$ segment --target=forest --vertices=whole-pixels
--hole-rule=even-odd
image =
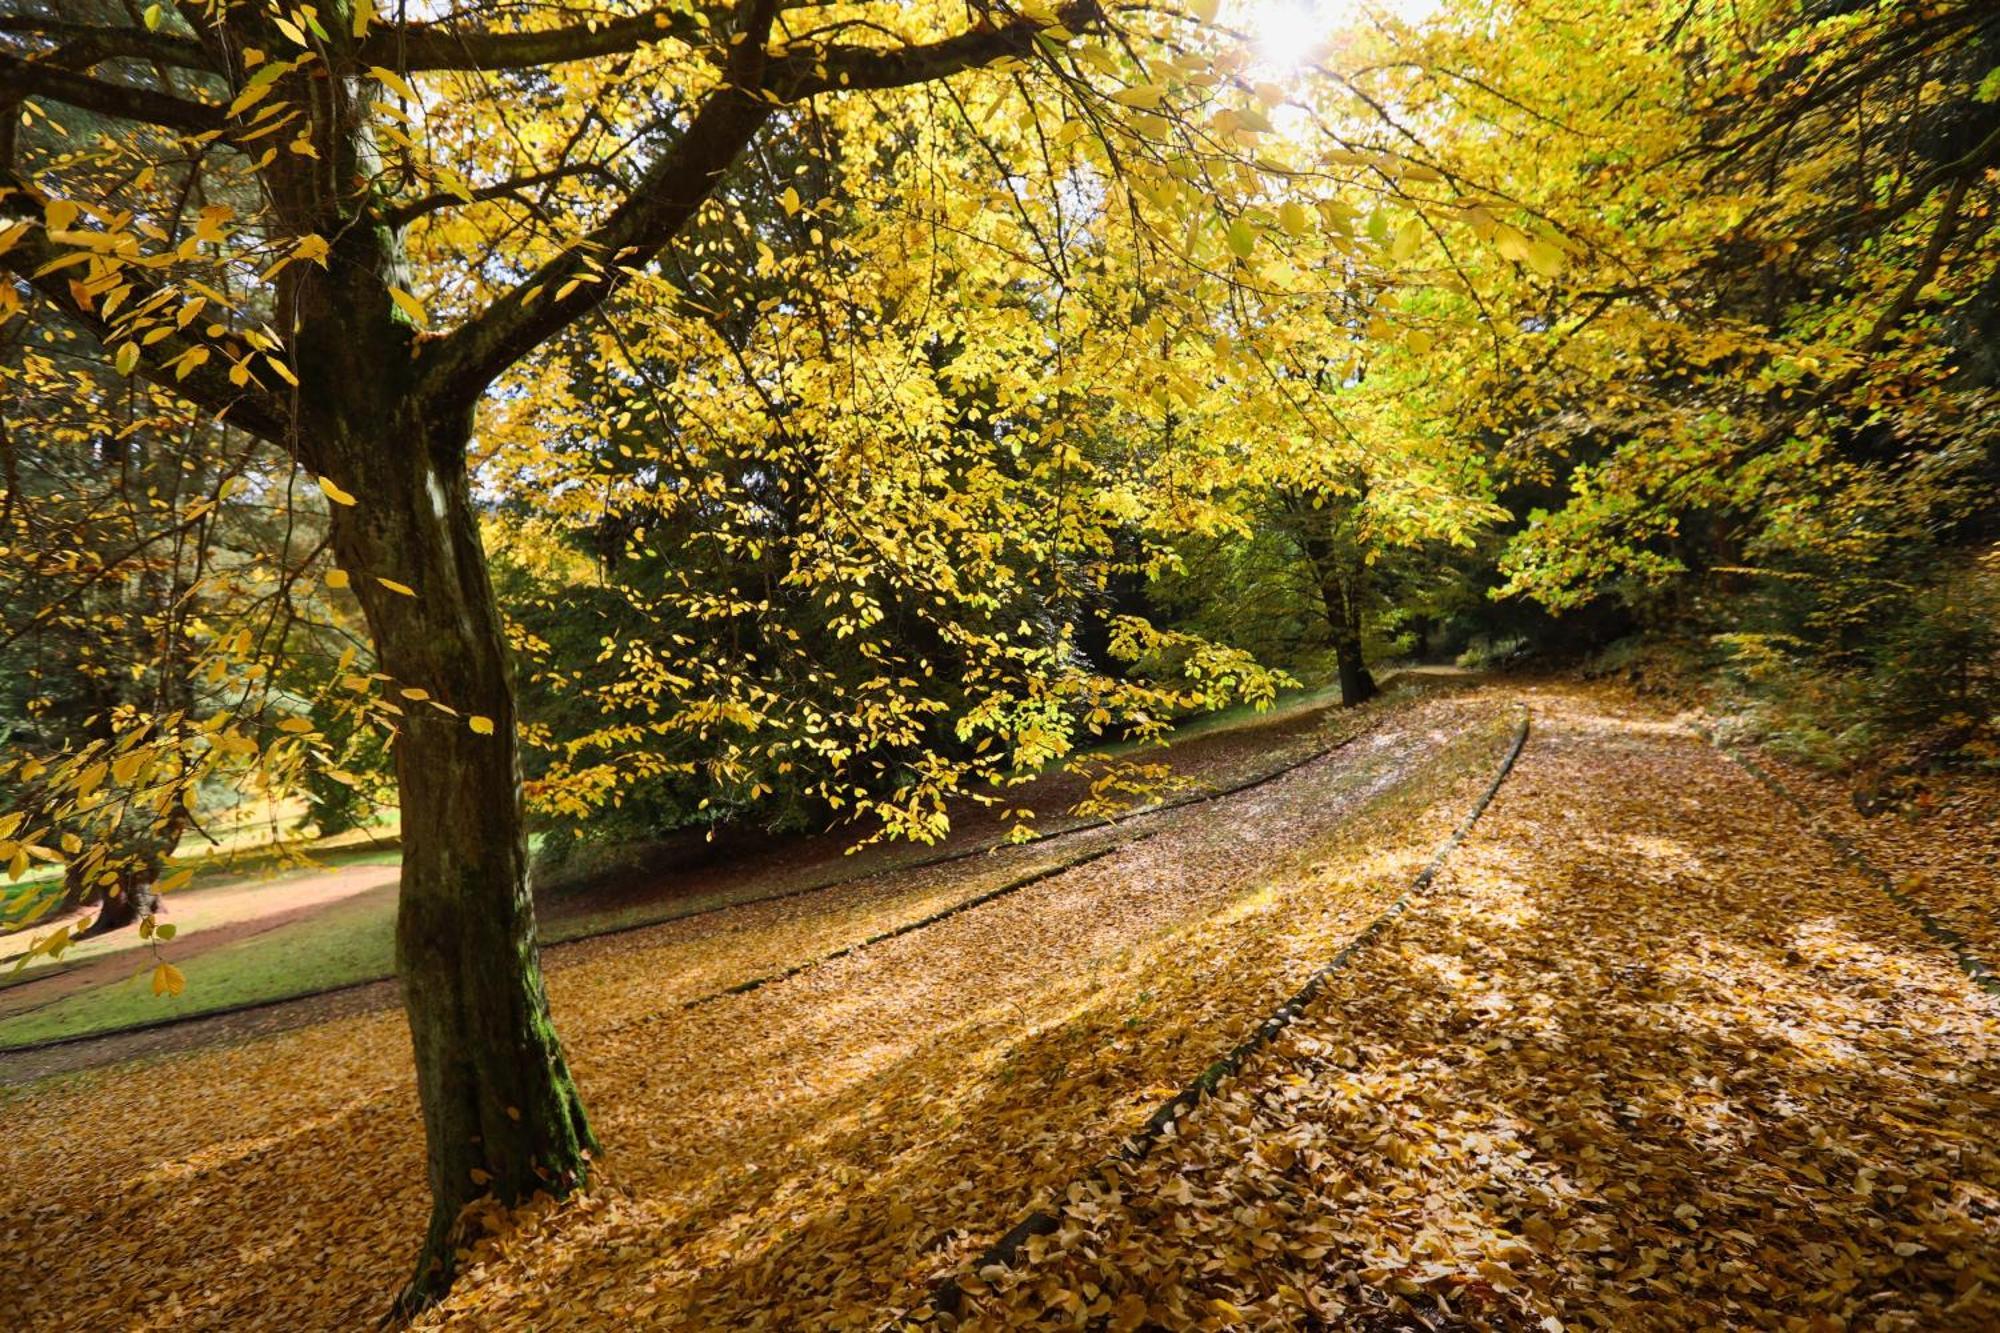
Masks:
[[[112,1328],[1989,1330],[2000,1326],[2000,5],[1962,0],[0,0],[0,1241],[0,1328]]]

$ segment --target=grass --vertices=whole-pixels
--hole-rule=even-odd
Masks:
[[[154,996],[150,989],[151,952],[134,950],[134,973],[120,982],[77,993],[0,1023],[0,1048],[115,1029],[306,993],[389,975],[393,966],[393,888],[383,888],[343,901],[307,920],[291,922],[217,948],[190,965],[189,987],[180,997]]]

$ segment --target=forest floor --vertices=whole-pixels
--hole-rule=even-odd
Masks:
[[[591,1192],[497,1223],[433,1323],[474,1327],[874,1328],[921,1305],[930,1280],[960,1273],[978,1326],[1098,1321],[1116,1326],[1992,1328],[2000,1318],[2000,1010],[1901,909],[1818,838],[1795,810],[1687,729],[1603,689],[1498,685],[1399,703],[1344,748],[1245,792],[1051,840],[580,943],[550,958],[555,1013],[607,1153]],[[0,1093],[10,1132],[0,1149],[0,1304],[34,1326],[350,1328],[377,1315],[400,1280],[424,1219],[423,1160],[406,1044],[395,1014],[368,1012],[268,1037],[37,1081]],[[1484,792],[1515,734],[1520,699],[1534,726],[1512,775],[1437,880],[1334,973],[1304,1014],[1133,1167],[1100,1168],[1128,1134],[1384,913]],[[1030,1208],[1057,1206],[1064,1224],[1012,1269],[966,1269]],[[1010,885],[1004,896],[741,994],[709,998]]]

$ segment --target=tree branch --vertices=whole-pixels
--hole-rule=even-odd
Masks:
[[[224,123],[223,109],[150,90],[100,81],[42,61],[28,61],[0,52],[0,85],[6,86],[10,94],[44,98],[87,111],[195,134],[220,130]]]
[[[769,63],[764,87],[785,102],[801,101],[823,93],[851,90],[884,90],[926,82],[1032,52],[1036,37],[1048,27],[1027,19],[996,27],[973,28],[932,43],[894,48],[875,48],[844,46],[790,51]],[[1086,31],[1101,24],[1103,13],[1098,0],[1076,0],[1057,11],[1058,24],[1070,32]]]
[[[459,328],[422,351],[427,388],[452,408],[469,408],[486,386],[512,363],[602,302],[616,283],[620,269],[638,267],[650,261],[678,233],[712,191],[720,177],[775,109],[773,104],[732,84],[711,93],[682,137],[646,173],[631,196],[599,226]]]
[[[228,368],[251,355],[254,349],[236,339],[211,339],[185,329],[149,346],[134,371],[238,427],[269,442],[282,445],[290,439],[290,413],[279,398],[259,389],[230,384]],[[30,221],[30,227],[0,255],[0,269],[30,286],[48,305],[91,335],[108,352],[114,336],[111,324],[79,299],[68,268],[41,271],[72,253],[51,244],[42,225],[43,208],[38,196],[10,175],[0,174],[0,217]],[[196,346],[208,348],[209,359],[182,376],[169,369],[169,363]],[[125,279],[134,286],[139,306],[159,289],[128,267]]]
[[[635,15],[600,23],[594,27],[578,26],[538,31],[504,32],[460,28],[452,22],[373,25],[357,51],[363,62],[409,71],[438,70],[494,70],[528,68],[630,52],[652,43],[671,39],[696,44],[712,39],[713,31],[707,19],[726,16],[728,9],[691,13],[679,7],[661,6]]]
[[[67,50],[88,52],[90,65],[108,59],[133,58],[173,67],[216,72],[220,68],[197,41],[129,26],[107,27],[28,15],[0,15],[0,33],[14,33],[51,38]]]
[[[630,197],[599,226],[459,328],[423,349],[425,387],[450,409],[469,409],[490,382],[539,344],[602,303],[618,285],[621,272],[647,265],[677,235],[778,105],[839,89],[884,89],[928,81],[1029,52],[1046,25],[1023,19],[998,28],[974,28],[935,42],[898,48],[833,47],[765,57],[763,39],[774,5],[745,0],[744,37],[731,54],[728,81],[705,99],[685,133],[643,176]],[[1058,21],[1072,32],[1092,27],[1102,20],[1098,0],[1076,0],[1058,12]]]

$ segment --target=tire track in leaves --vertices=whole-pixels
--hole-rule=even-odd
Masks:
[[[1927,935],[1950,952],[1961,970],[1984,991],[2000,997],[2000,970],[1973,954],[1966,938],[1937,919],[1923,904],[1900,889],[1892,877],[1849,840],[1829,827],[1808,804],[1777,777],[1750,758],[1718,742],[1711,732],[1709,738],[1718,751],[1794,810],[1811,830],[1897,905],[1908,911]]]
[[[1403,893],[1241,1042],[1152,1112],[1111,1157],[1085,1174],[1094,1176],[1109,1165],[1138,1163],[1171,1131],[1179,1120],[1242,1068],[1246,1060],[1267,1046],[1298,1019],[1318,997],[1331,977],[1378,937],[1421,894],[1429,889],[1446,858],[1462,841],[1499,791],[1529,738],[1530,712],[1523,704],[1513,737],[1491,780],[1473,806]],[[1023,1247],[1034,1237],[1053,1234],[1061,1225],[1056,1215],[1039,1207],[1010,1227],[967,1267],[982,1274],[994,1266],[1012,1267],[1020,1260]],[[933,1322],[940,1313],[955,1322],[962,1312],[966,1295],[957,1277],[938,1282],[922,1306],[891,1318],[885,1333]]]
[[[814,967],[852,955],[862,949],[923,929],[1139,844],[1169,830],[1162,825],[1148,831],[1033,872],[912,921],[906,922],[815,958],[687,1000],[681,1007],[691,1009],[796,977]],[[1024,840],[1020,845],[1084,834],[1122,822],[1129,823],[1255,790],[1328,758],[1380,727],[1383,718],[1378,714],[1364,725],[1322,749],[1243,782],[1148,806],[1125,815],[1122,820],[1102,819]],[[923,865],[943,864],[975,853],[964,853]]]

